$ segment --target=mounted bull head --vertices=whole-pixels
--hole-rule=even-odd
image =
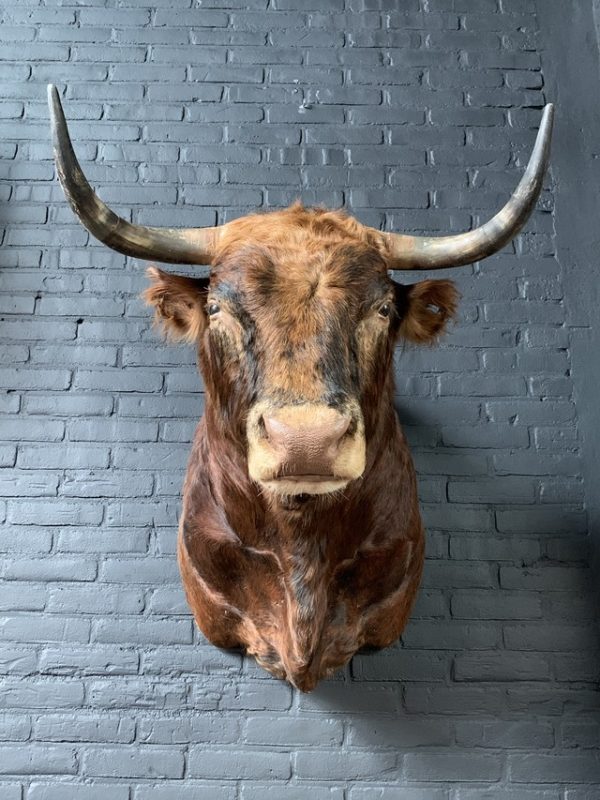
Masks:
[[[398,338],[420,343],[434,342],[454,313],[458,294],[451,282],[439,279],[404,286],[391,280],[388,270],[445,268],[471,263],[497,251],[518,233],[536,204],[549,156],[553,108],[547,105],[529,166],[510,201],[493,219],[471,232],[436,239],[379,232],[339,212],[293,206],[286,210],[244,217],[219,227],[175,230],[134,225],[115,215],[93,192],[75,158],[57,91],[51,86],[49,93],[57,170],[71,207],[92,234],[119,253],[173,263],[212,264],[210,279],[181,277],[150,267],[151,286],[145,296],[168,335],[196,343],[206,386],[206,411],[198,426],[185,481],[179,537],[179,562],[187,598],[200,628],[213,643],[222,647],[243,646],[265,668],[303,690],[311,690],[321,678],[345,664],[360,647],[390,645],[404,628],[420,582],[424,548],[413,465],[393,405],[392,354]]]

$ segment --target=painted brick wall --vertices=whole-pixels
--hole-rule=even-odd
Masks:
[[[272,679],[247,659],[213,649],[195,630],[183,599],[174,553],[180,488],[189,442],[203,403],[192,350],[161,344],[138,297],[145,285],[143,265],[99,246],[76,222],[55,179],[48,134],[46,82],[61,86],[74,140],[87,174],[107,201],[136,222],[167,225],[215,224],[257,208],[277,208],[294,199],[346,207],[368,224],[417,233],[455,233],[490,215],[504,202],[523,171],[546,98],[535,0],[113,0],[4,0],[0,14],[1,322],[2,384],[0,430],[0,798],[12,800],[588,800],[600,796],[598,661],[580,455],[560,265],[554,257],[552,177],[527,230],[499,256],[453,273],[463,296],[459,321],[440,348],[397,350],[397,405],[414,450],[428,535],[428,558],[422,592],[401,644],[382,653],[357,656],[348,670],[307,697]]]

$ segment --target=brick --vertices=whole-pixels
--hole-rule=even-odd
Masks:
[[[147,644],[166,643],[178,644],[191,643],[192,639],[192,625],[190,620],[159,620],[139,619],[126,620],[122,618],[116,620],[105,620],[98,623],[95,627],[93,635],[94,640],[100,642],[133,643]]]
[[[158,426],[155,422],[136,420],[102,420],[81,418],[74,420],[69,424],[69,440],[74,441],[156,441],[158,432]],[[136,381],[136,392],[140,390]]]
[[[65,708],[73,709],[78,708],[83,704],[84,688],[82,682],[49,679],[33,681],[17,680],[13,678],[7,678],[2,681],[3,708],[42,709]],[[0,758],[0,764],[4,764],[4,768],[0,767],[0,775],[3,769],[5,773],[19,772],[19,769],[7,770],[7,762]],[[61,752],[74,753],[72,749],[56,747],[59,763],[65,761],[59,757]],[[22,763],[24,769],[28,762],[24,754]],[[40,772],[53,772],[52,769],[44,769]],[[64,769],[65,772],[75,772],[75,769]],[[36,763],[44,763],[44,759],[40,758]],[[34,752],[38,750],[42,751],[45,749],[35,747]],[[40,768],[33,767],[31,771],[36,771]],[[50,753],[55,748],[47,748]],[[69,758],[69,763],[73,764],[73,760]]]
[[[484,530],[490,528],[491,514],[489,510],[471,506],[455,504],[451,505],[437,504],[433,507],[422,502],[421,506],[424,524],[429,528],[448,530]]]
[[[500,584],[503,588],[512,589],[523,589],[531,591],[557,592],[564,591],[576,592],[585,591],[590,587],[591,577],[587,569],[549,565],[538,567],[526,567],[522,568],[506,566],[500,567]]]
[[[69,48],[65,46],[41,44],[32,49],[31,59],[38,61],[66,61],[69,57]],[[23,45],[16,43],[5,43],[2,49],[2,54],[0,58],[11,61],[13,60],[18,61],[23,53]]]
[[[432,561],[427,561],[425,568],[423,583],[428,589],[435,588],[445,589],[452,588],[494,588],[498,585],[495,573],[485,564],[476,564],[465,562],[436,563]],[[510,588],[523,588],[521,587],[506,587]]]
[[[67,646],[63,645],[59,647],[45,647],[40,656],[40,672],[52,675],[123,675],[136,674],[138,670],[139,660],[138,654],[123,647],[102,646],[82,647],[75,645]],[[85,614],[85,604],[83,608]]]
[[[343,728],[341,721],[307,716],[303,719],[287,718],[280,718],[264,715],[262,716],[249,716],[245,723],[244,732],[244,740],[250,744],[269,745],[278,745],[284,742],[290,746],[312,746],[319,745],[326,746],[340,745],[343,737]]]
[[[486,649],[495,648],[499,642],[499,631],[496,625],[481,623],[470,623],[455,621],[447,622],[434,621],[430,622],[424,621],[418,625],[407,629],[403,635],[403,643],[408,647],[455,650],[468,646],[473,649]]]
[[[485,714],[496,715],[504,708],[505,702],[503,695],[496,688],[462,687],[433,687],[407,686],[405,690],[405,707],[411,713],[463,715],[465,707],[469,707],[471,715]]]
[[[240,653],[233,651],[218,650],[204,642],[204,646],[180,647],[176,646],[149,648],[144,655],[144,670],[149,674],[190,674],[210,672],[221,675],[236,675],[241,672],[242,660]],[[243,700],[234,701],[231,694],[227,694],[224,699],[226,703],[233,705],[238,712],[243,701],[249,706],[255,705],[258,709],[269,708],[263,686],[245,685],[244,689],[247,694]],[[289,709],[290,702],[289,693],[284,685],[273,692],[272,708]]]
[[[521,783],[533,781],[541,783],[584,783],[600,781],[600,761],[596,755],[536,755],[513,755],[509,757],[509,768],[511,780],[516,783]]]
[[[16,525],[5,526],[0,535],[0,551],[16,556],[20,555],[33,555],[46,554],[50,552],[52,545],[52,531],[37,528],[23,527]]]
[[[121,446],[114,448],[113,457],[114,466],[120,469],[147,469],[154,470],[158,463],[162,469],[176,469],[185,466],[188,453],[186,448],[172,444],[163,444],[150,443],[137,446]]]
[[[401,750],[421,746],[449,746],[451,739],[451,730],[447,720],[410,720],[410,724],[399,725],[397,719],[387,719],[383,718],[376,720],[363,719],[357,718],[350,723],[349,730],[349,743],[353,746],[364,747],[366,741],[373,747],[394,748]]]
[[[451,606],[452,616],[456,618],[473,619],[536,619],[543,616],[541,597],[533,592],[511,592],[503,591],[499,593],[487,590],[454,591],[451,600]]]
[[[38,585],[20,584],[16,585],[13,583],[0,586],[0,610],[5,611],[9,611],[24,610],[28,611],[43,610],[46,602],[45,591],[44,587]]]
[[[149,605],[150,611],[155,614],[173,615],[188,614],[188,607],[183,592],[181,588],[165,587],[163,588],[157,588],[152,594]]]
[[[179,581],[179,574],[177,566],[172,559],[160,558],[153,555],[153,559],[129,558],[104,558],[100,565],[100,580],[112,583],[146,583],[162,585]]]
[[[30,738],[31,730],[31,723],[30,718],[24,715],[14,715],[2,714],[0,717],[0,741],[25,741]]]
[[[14,339],[20,342],[24,340],[74,340],[76,333],[76,323],[72,321],[64,322],[34,320],[30,321],[16,320],[4,320],[2,324],[3,335],[6,339],[10,340]]]
[[[515,788],[503,788],[482,790],[478,789],[459,788],[457,796],[457,800],[557,800],[558,795],[556,790],[530,789],[520,787],[516,789]]]
[[[0,774],[21,774],[25,775],[40,774],[71,775],[77,773],[77,764],[76,751],[69,746],[49,745],[40,746],[31,744],[26,747],[16,746],[0,745]]]
[[[464,503],[506,503],[510,502],[527,503],[534,503],[536,483],[519,477],[496,477],[492,480],[481,479],[476,482],[471,482],[467,480],[459,481],[449,481],[448,486],[448,498],[451,502]]]
[[[427,682],[441,680],[447,676],[449,668],[449,659],[445,653],[428,650],[418,650],[394,649],[383,653],[373,654],[356,654],[352,661],[352,675],[362,681],[391,681],[398,680],[423,681]]]
[[[84,581],[93,580],[96,574],[97,562],[90,560],[57,558],[47,559],[14,559],[2,565],[1,570],[2,575],[5,579],[20,580],[41,580],[48,581],[73,580]]]
[[[408,753],[405,759],[404,775],[409,780],[439,781],[495,781],[499,779],[502,771],[502,762],[494,755],[477,755],[457,752],[450,754],[420,754]]]
[[[79,470],[75,471],[67,471],[61,481],[59,492],[60,496],[69,497],[89,498],[134,497],[149,496],[152,492],[153,480],[151,475],[144,474],[126,470],[103,470],[93,471]],[[109,422],[107,435],[102,435],[102,438],[111,441],[119,437],[110,435],[115,428],[124,428],[117,423]],[[81,419],[80,423],[87,425],[87,421]],[[132,426],[136,431],[136,423]]]
[[[16,447],[14,446],[5,445],[0,447],[0,466],[4,467],[13,466],[16,460]]]
[[[349,800],[447,800],[448,796],[446,789],[431,788],[423,789],[418,788],[382,787],[372,787],[368,788],[358,787],[354,787],[350,789]]]
[[[132,709],[137,708],[159,710],[185,708],[187,692],[184,683],[164,680],[159,684],[136,677],[128,677],[120,681],[120,692],[115,694],[113,680],[98,680],[87,683],[90,704],[93,708],[116,709]],[[105,768],[105,759],[103,754],[97,753],[94,761]],[[134,755],[123,754],[124,763],[132,759]],[[149,756],[150,748],[144,751]],[[137,774],[130,777],[139,777]],[[148,763],[144,758],[143,763]]]
[[[0,472],[0,497],[38,497],[55,496],[58,490],[59,476],[48,471],[37,472],[23,471],[13,471],[11,475],[4,475]],[[36,427],[35,421],[27,421],[26,429],[35,431]],[[49,435],[52,436],[52,431],[58,432],[58,428],[53,428],[53,423],[49,423]],[[15,422],[25,422],[25,420],[15,420]],[[43,425],[39,428],[44,429]],[[0,421],[0,430],[2,423]],[[17,429],[21,426],[17,425]]]
[[[16,646],[12,643],[6,645],[0,643],[0,674],[5,675],[30,675],[37,671],[37,657],[36,652],[32,646],[28,648]]]
[[[66,316],[80,316],[84,315],[103,316],[121,316],[125,308],[122,300],[108,298],[86,297],[42,297],[36,310],[39,315]]]
[[[565,800],[594,800],[594,794],[597,794],[600,784],[596,784],[585,788],[567,789],[565,796]]]
[[[191,744],[200,743],[227,744],[237,742],[240,731],[240,722],[234,716],[212,715],[204,713],[184,716],[179,715],[175,718],[156,719],[151,717],[143,717],[138,722],[138,740],[145,744]]]
[[[67,784],[63,782],[51,784],[34,782],[29,785],[27,800],[104,800],[108,797],[112,800],[129,800],[129,786],[112,782],[108,784],[95,783],[94,785],[75,783]]]
[[[112,777],[116,773],[123,777],[132,778],[183,778],[184,760],[182,750],[160,748],[151,746],[137,747],[130,746],[118,748],[90,749],[83,756],[83,774],[89,776]]]
[[[103,508],[87,504],[50,501],[29,500],[25,502],[10,500],[8,504],[7,518],[9,522],[24,525],[37,525],[41,522],[46,525],[62,525],[99,524],[103,516]]]
[[[382,751],[365,754],[356,751],[351,754],[331,752],[324,760],[318,751],[302,750],[297,753],[295,759],[295,772],[301,779],[356,780],[372,779],[380,776],[383,771],[389,778],[393,777],[398,765],[398,757],[395,752],[386,752]]]
[[[56,714],[49,714],[35,718],[33,738],[40,741],[75,742],[118,742],[129,743],[133,741],[135,730],[135,725],[132,718],[123,718],[119,716],[104,716],[83,714],[74,719],[72,715]]]
[[[189,750],[188,769],[189,777],[201,777],[205,779],[231,779],[234,775],[237,779],[276,780],[284,780],[290,778],[291,772],[290,757],[288,753],[276,752],[253,751],[247,748],[243,753],[236,749],[222,751],[194,746]],[[262,757],[257,757],[257,753],[261,753]]]
[[[506,561],[513,562],[519,559],[523,562],[532,562],[538,560],[541,556],[542,549],[539,542],[531,539],[515,541],[514,537],[504,537],[497,535],[467,535],[459,534],[450,538],[449,551],[451,558],[460,560],[483,561]]]
[[[287,800],[304,800],[308,791],[314,800],[342,800],[342,790],[337,787],[333,787],[325,785],[319,785],[311,782],[293,785],[287,784],[285,791]],[[246,783],[241,786],[241,800],[277,800],[281,795],[282,788],[281,785],[268,785],[260,783]]]
[[[522,509],[518,511],[514,508],[504,510],[500,509],[496,511],[497,526],[499,531],[534,533],[551,533],[555,534],[566,533],[572,534],[583,533],[587,532],[587,519],[585,513],[579,510],[557,509],[553,507],[539,508],[541,507]]]
[[[227,686],[223,691],[220,703],[221,707],[228,711],[240,710],[245,711],[283,711],[289,709],[292,701],[291,689],[288,684],[265,685],[264,681],[259,680],[234,686]]]
[[[108,466],[109,456],[109,451],[107,447],[91,447],[69,444],[68,446],[64,445],[47,445],[43,447],[39,447],[32,445],[26,445],[20,446],[17,461],[19,467],[26,469],[54,468],[58,469],[97,468],[104,468]]]
[[[504,625],[504,641],[508,648],[517,650],[564,651],[588,651],[597,649],[597,643],[593,629],[585,625],[566,624],[546,622],[524,623],[508,624]]]
[[[582,748],[596,748],[600,733],[597,722],[593,720],[583,720],[581,721],[565,721],[562,726],[561,735],[561,739],[563,746],[567,747]]]
[[[504,681],[546,681],[550,679],[550,670],[548,658],[535,654],[512,652],[503,652],[496,654],[481,653],[469,655],[460,655],[455,658],[453,673],[454,679],[458,681],[491,681],[495,682]]]
[[[511,749],[533,747],[537,749],[554,747],[554,727],[549,722],[511,721],[496,720],[492,721],[456,721],[456,740],[459,745],[469,747],[489,747]]]
[[[147,785],[136,786],[133,796],[135,800],[234,800],[236,790],[233,786],[227,787],[213,783],[197,783],[188,779],[183,786],[180,781],[172,784],[164,780],[161,784]]]
[[[35,414],[72,417],[78,414],[97,415],[109,415],[113,407],[113,400],[111,396],[93,395],[87,395],[82,392],[77,395],[31,395],[26,400],[25,406],[28,413]]]

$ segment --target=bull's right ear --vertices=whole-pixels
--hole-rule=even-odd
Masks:
[[[205,308],[210,278],[191,278],[168,273],[156,267],[152,266],[147,269],[147,274],[151,281],[151,285],[143,294],[144,302],[154,307],[156,322],[172,340],[193,342],[198,340],[205,327],[207,320]]]
[[[396,310],[399,320],[399,335],[409,341],[419,344],[432,344],[444,333],[448,324],[455,316],[459,295],[453,283],[447,280],[426,280],[410,285],[404,285],[394,282],[396,298]]]

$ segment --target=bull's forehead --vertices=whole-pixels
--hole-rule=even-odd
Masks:
[[[364,234],[354,221],[336,212],[322,212],[293,207],[284,211],[239,220],[221,247],[214,265],[211,284],[215,291],[234,292],[250,313],[265,316],[276,310],[282,319],[304,317],[312,311],[337,315],[347,313],[375,301],[391,286],[387,273],[387,266],[375,239]]]

